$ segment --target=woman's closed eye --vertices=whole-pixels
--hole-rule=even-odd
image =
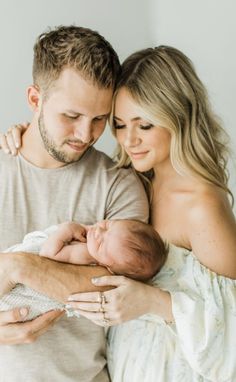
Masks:
[[[139,124],[138,127],[142,130],[148,130],[152,128],[153,128],[154,125],[149,123],[147,124]],[[124,124],[118,124],[115,120],[114,123],[114,128],[117,129],[122,129],[126,127],[126,125]]]
[[[113,124],[113,125],[115,129],[121,129],[126,127],[126,125],[122,124],[118,124],[115,120]]]
[[[152,128],[154,125],[152,124],[148,124],[144,125],[146,124],[142,124],[138,126],[140,127],[140,129],[144,130],[148,130]]]

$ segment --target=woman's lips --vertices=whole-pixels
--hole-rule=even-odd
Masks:
[[[142,152],[137,152],[133,153],[135,152],[130,152],[129,155],[131,158],[136,159],[141,159],[147,155],[148,151],[144,151]]]

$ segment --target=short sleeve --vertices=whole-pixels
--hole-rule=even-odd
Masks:
[[[172,299],[172,308],[175,321],[176,333],[179,340],[182,351],[191,368],[205,378],[215,382],[229,382],[236,381],[236,281],[216,274],[200,264],[193,254],[186,256],[186,261],[180,274],[178,280],[178,287],[170,292]]]
[[[106,204],[106,219],[133,219],[148,222],[149,216],[149,205],[147,195],[143,185],[141,181],[135,172],[131,169],[120,169],[113,181],[108,194]]]

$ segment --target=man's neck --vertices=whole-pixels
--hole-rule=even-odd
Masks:
[[[43,143],[38,127],[37,122],[33,121],[32,122],[25,132],[22,137],[22,146],[20,150],[21,155],[29,162],[37,167],[46,169],[63,167],[65,164],[55,160],[46,150]]]

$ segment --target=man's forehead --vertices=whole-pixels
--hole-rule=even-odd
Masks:
[[[111,110],[112,96],[113,94],[112,89],[99,88],[90,84],[80,83],[80,81],[72,83],[63,82],[58,81],[51,90],[49,96],[51,103],[54,103],[58,108],[63,109],[63,112],[72,112],[76,114],[87,115],[91,114],[95,116],[104,116],[109,114]]]

